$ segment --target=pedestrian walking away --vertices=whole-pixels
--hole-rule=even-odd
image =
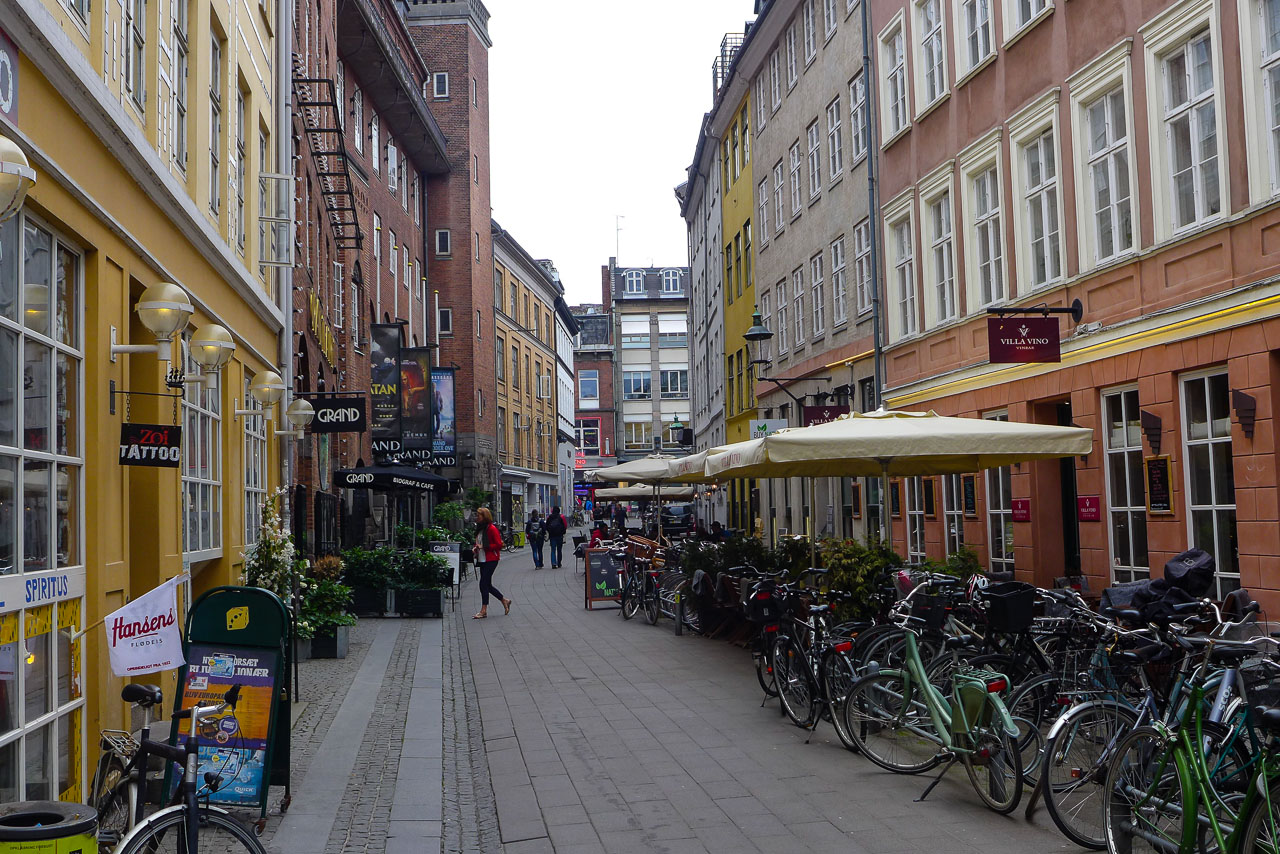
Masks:
[[[477,555],[483,555],[484,560],[480,564],[480,572],[479,587],[482,599],[482,606],[479,612],[473,615],[473,619],[482,619],[487,617],[487,608],[491,594],[502,602],[504,613],[509,614],[512,601],[504,596],[491,582],[500,558],[503,546],[502,533],[494,523],[491,511],[486,507],[482,507],[477,510],[478,529],[474,547]]]
[[[562,554],[564,538],[569,526],[568,522],[560,511],[559,505],[553,507],[545,523],[545,529],[550,541],[550,555],[552,568],[559,568],[562,564]]]
[[[613,520],[618,532],[619,536],[626,536],[626,527],[627,513],[624,505],[620,503],[614,504],[613,516]]]
[[[546,528],[538,510],[530,511],[529,518],[525,525],[525,534],[532,551],[535,569],[543,569],[543,548],[546,535]]]

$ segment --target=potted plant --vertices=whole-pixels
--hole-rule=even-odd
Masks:
[[[356,623],[356,617],[349,612],[352,600],[352,592],[350,588],[331,578],[314,578],[309,581],[299,620],[299,633],[309,635],[311,644],[311,658],[345,658],[348,652],[350,627]]]
[[[395,577],[395,610],[403,616],[422,617],[431,614],[443,616],[443,588],[450,574],[448,562],[444,558],[422,550],[411,550],[398,553]]]
[[[295,624],[291,641],[295,660],[305,660],[309,655],[309,635],[304,634],[299,625],[302,598],[305,593],[308,562],[304,559],[296,559],[296,549],[280,515],[279,507],[285,491],[280,488],[262,503],[262,520],[257,533],[257,541],[246,548],[243,554],[243,567],[240,580],[243,585],[261,588],[273,592],[288,608]]]
[[[352,590],[352,609],[356,614],[381,616],[387,612],[388,592],[395,555],[394,550],[384,547],[372,549],[353,547],[342,554],[343,571],[342,582]]]

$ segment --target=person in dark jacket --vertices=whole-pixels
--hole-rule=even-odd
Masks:
[[[551,568],[559,568],[562,564],[562,554],[564,538],[569,526],[568,520],[561,514],[559,505],[553,507],[548,515],[544,526],[550,543]]]
[[[530,511],[529,518],[525,525],[525,532],[527,540],[532,550],[535,570],[543,568],[543,547],[546,534],[546,528],[537,509]]]

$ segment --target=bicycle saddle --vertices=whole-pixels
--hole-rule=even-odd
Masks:
[[[831,609],[831,604],[823,603],[825,604],[814,605],[810,605],[808,609],[808,613],[813,614],[829,613]]]
[[[1280,707],[1255,706],[1253,711],[1257,719],[1258,725],[1262,728],[1273,734],[1280,734]]]
[[[128,684],[122,689],[121,696],[123,701],[145,708],[163,705],[163,698],[161,688],[155,685],[143,684]]]
[[[953,649],[962,649],[973,645],[977,640],[976,636],[972,634],[960,634],[962,635],[953,636],[946,638],[944,642],[944,649],[950,650]]]

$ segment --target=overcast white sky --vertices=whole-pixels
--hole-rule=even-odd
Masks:
[[[673,192],[691,161],[702,115],[712,106],[711,66],[725,32],[741,32],[754,7],[753,0],[561,0],[552,4],[527,0],[484,0],[491,14],[490,91],[492,202],[494,217],[535,258],[552,258],[560,272],[570,304],[600,301],[600,268],[615,252],[615,216],[622,216],[617,255],[623,265],[687,265],[685,230]]]

